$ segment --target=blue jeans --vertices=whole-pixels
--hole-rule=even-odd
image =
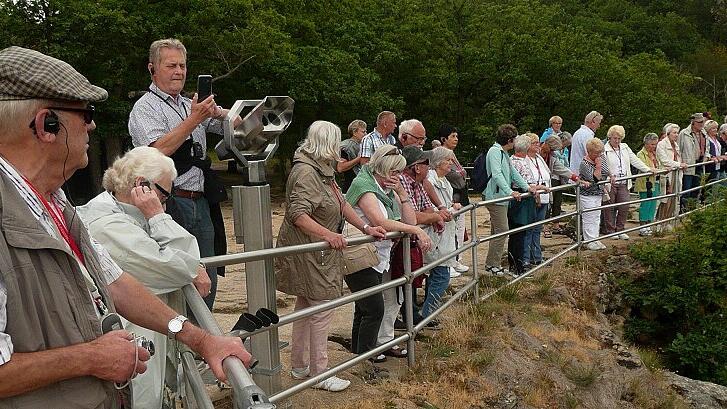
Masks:
[[[199,248],[201,257],[208,257],[214,255],[214,230],[210,216],[209,205],[206,198],[188,199],[175,196],[174,199],[184,219],[182,226],[186,230],[196,238]],[[211,287],[210,294],[204,298],[206,304],[210,310],[212,310],[215,298],[217,286],[217,268],[213,267],[206,270],[211,282]]]
[[[542,262],[542,250],[540,240],[541,233],[543,229],[542,225],[526,230],[525,237],[523,264],[528,264],[532,263],[534,264]],[[549,205],[548,204],[544,204],[539,207],[536,207],[535,222],[541,221],[545,219]]]
[[[430,270],[430,272],[426,280],[425,287],[426,296],[421,311],[422,317],[426,317],[440,306],[442,297],[449,285],[450,277],[449,267],[445,266],[437,266]]]

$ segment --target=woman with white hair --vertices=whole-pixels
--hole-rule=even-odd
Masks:
[[[454,190],[447,177],[455,160],[453,151],[444,147],[437,147],[431,151],[430,169],[427,177],[431,183],[441,204],[446,207],[450,213],[460,209],[462,205],[453,201]],[[422,317],[426,317],[439,307],[444,293],[449,286],[450,276],[449,269],[457,266],[456,256],[431,269],[426,281],[425,292],[425,298],[421,311]],[[444,229],[440,232],[435,232],[431,226],[427,227],[427,231],[433,243],[433,249],[425,255],[424,260],[428,264],[447,254],[456,251],[456,228],[457,220],[444,221]],[[456,217],[463,217],[463,214]]]
[[[661,162],[663,166],[672,169],[684,169],[687,165],[682,159],[678,141],[678,136],[681,128],[676,124],[672,123],[668,123],[663,128],[663,132],[666,136],[662,140],[657,143],[656,151],[657,159]],[[658,208],[656,219],[663,220],[674,216],[675,206],[679,202],[679,198],[672,197],[665,200]],[[679,170],[676,173],[676,178],[674,178],[674,172],[668,172],[667,177],[666,194],[671,194],[676,190],[681,190],[682,175],[683,171]]]
[[[611,173],[615,178],[632,177],[631,166],[645,173],[652,173],[658,170],[648,166],[636,156],[628,145],[622,142],[625,136],[624,126],[615,125],[610,127],[607,133],[608,142],[604,145],[604,153]],[[605,222],[605,233],[610,234],[624,230],[628,215],[629,205],[624,204],[619,206],[602,210],[602,216]],[[614,182],[608,194],[609,200],[603,204],[612,204],[629,202],[629,190],[632,185],[632,179]],[[621,233],[617,237],[623,240],[628,240],[629,236],[625,233]]]
[[[86,204],[77,208],[79,216],[87,227],[93,238],[105,247],[113,259],[124,271],[128,272],[178,312],[183,312],[184,300],[178,290],[185,285],[193,283],[203,298],[210,292],[211,283],[205,270],[199,265],[200,255],[196,239],[164,212],[165,204],[170,198],[172,183],[177,174],[173,161],[154,147],[137,147],[116,160],[103,176],[104,191]],[[134,407],[161,408],[167,356],[167,336],[125,321],[125,329],[154,341],[157,356],[147,362],[147,371],[132,380],[132,388]]]
[[[431,247],[431,241],[423,230],[416,225],[416,215],[409,196],[399,181],[399,175],[406,165],[406,160],[395,146],[386,144],[376,149],[369,163],[363,166],[346,195],[346,199],[365,222],[373,226],[380,226],[389,231],[399,231],[412,234],[412,246],[418,246],[425,252]],[[381,294],[375,294],[357,301],[354,307],[354,317],[352,329],[352,343],[351,352],[360,354],[367,352],[378,345],[391,341],[394,337],[394,324],[400,308],[401,287],[388,289]],[[379,259],[379,265],[345,276],[346,283],[353,293],[391,280],[391,258],[393,243],[389,239],[375,242]],[[387,355],[404,356],[407,352],[396,347],[391,351],[387,351]],[[372,360],[379,363],[386,360],[386,355],[379,355]]]
[[[363,221],[345,200],[334,179],[335,171],[333,167],[339,158],[341,138],[341,131],[335,124],[325,121],[315,121],[309,128],[305,139],[294,155],[292,169],[286,183],[286,213],[279,232],[276,247],[280,247],[324,241],[331,245],[329,250],[304,253],[276,258],[277,290],[296,296],[295,311],[321,304],[342,295],[343,287],[343,260],[342,251],[346,246],[346,240],[342,233],[344,221],[348,222],[363,233],[381,238],[386,234],[382,227],[372,227]],[[328,362],[327,349],[328,328],[333,316],[333,310],[327,310],[294,322],[292,332],[291,376],[297,380],[318,375],[326,370]],[[333,376],[314,385],[313,388],[331,391],[342,391],[350,385],[350,381]]]
[[[534,151],[539,151],[539,143],[537,135],[530,132],[516,137],[513,143],[515,152],[511,157],[512,165],[529,186],[537,189],[546,188],[546,184],[550,183],[550,174],[542,157],[534,159],[529,155]],[[511,203],[508,213],[508,223],[510,229],[520,227],[535,222],[540,214],[543,218],[549,202],[549,192],[522,199],[519,203]],[[514,233],[509,236],[508,241],[509,260],[512,267],[511,272],[512,276],[518,276],[528,269],[531,262],[531,255],[535,255],[531,250],[533,229],[529,229],[523,232]],[[538,231],[538,247],[539,245],[539,238],[541,227]],[[540,257],[542,262],[542,251]],[[540,201],[544,200],[544,204]]]
[[[549,189],[551,185],[551,173],[548,165],[539,153],[541,148],[538,136],[533,133],[526,133],[515,139],[515,154],[512,158],[513,165],[529,185],[537,186],[540,188]],[[540,236],[544,226],[540,225],[525,231],[524,238],[522,263],[524,269],[528,269],[531,264],[536,265],[541,264],[543,260]],[[545,220],[551,200],[550,192],[545,192],[534,196],[535,202],[535,212],[530,223]],[[522,156],[523,150],[526,155]]]

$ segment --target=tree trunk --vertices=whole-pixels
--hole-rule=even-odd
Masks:
[[[101,183],[103,174],[102,163],[102,150],[100,138],[90,138],[89,143],[89,149],[88,153],[89,161],[88,169],[90,174],[90,180],[93,191],[92,197],[103,189]]]
[[[106,162],[109,167],[116,158],[120,157],[123,153],[123,143],[121,138],[115,135],[107,135],[104,141],[105,143],[105,152]]]

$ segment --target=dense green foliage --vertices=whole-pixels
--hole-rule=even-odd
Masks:
[[[632,248],[632,255],[648,269],[644,275],[636,277],[629,275],[621,281],[625,300],[631,308],[631,315],[625,323],[625,334],[629,339],[662,348],[669,366],[687,376],[727,385],[727,290],[727,203],[721,202],[701,211],[693,213],[673,241],[653,243],[644,242]]]
[[[193,91],[196,74],[209,73],[221,78],[213,85],[219,102],[227,106],[236,99],[254,99],[266,95],[290,95],[296,100],[295,123],[283,140],[280,157],[288,157],[312,120],[326,119],[345,127],[353,118],[365,119],[371,128],[378,112],[386,108],[397,112],[400,119],[415,117],[423,120],[431,136],[442,122],[452,123],[462,129],[461,156],[468,161],[483,147],[498,124],[511,121],[521,129],[541,133],[554,113],[565,118],[564,130],[576,131],[586,113],[594,108],[605,114],[604,127],[617,123],[626,126],[628,142],[636,148],[645,132],[660,130],[665,122],[685,124],[691,112],[709,110],[723,114],[727,111],[727,7],[722,0],[519,0],[503,1],[429,0],[222,0],[211,2],[203,0],[2,0],[0,7],[0,47],[21,44],[65,59],[95,82],[110,90],[110,100],[99,107],[98,135],[106,139],[105,150],[115,155],[126,132],[126,121],[135,96],[150,83],[146,67],[148,45],[155,39],[174,36],[183,40],[189,49],[188,90]],[[98,143],[92,156],[101,156],[102,146]]]

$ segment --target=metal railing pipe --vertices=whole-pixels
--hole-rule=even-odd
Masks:
[[[465,294],[476,285],[477,282],[474,280],[470,280],[465,286],[458,291],[448,300],[439,306],[426,317],[423,318],[413,329],[414,334],[419,332],[428,324],[433,320],[445,310],[450,307],[453,303],[457,301]]]
[[[222,361],[223,370],[233,391],[233,404],[235,409],[262,408],[270,408],[268,399],[264,392],[255,383],[241,360],[235,356],[229,356]],[[208,332],[213,335],[219,336],[223,335],[219,327],[212,314],[195,288],[190,283],[182,288],[188,305],[200,326]]]
[[[280,317],[279,322],[266,327],[260,328],[254,331],[233,331],[234,336],[239,336],[244,338],[264,332],[286,325],[303,318],[341,306],[366,297],[382,292],[387,289],[396,287],[406,282],[406,277],[402,277],[349,294],[320,304],[302,309]]]
[[[201,260],[205,267],[219,267],[234,264],[238,264],[267,259],[274,257],[279,257],[315,251],[330,250],[330,245],[324,241],[319,242],[257,250],[239,253],[215,256],[206,257]],[[376,241],[377,239],[372,236],[366,235],[362,235],[345,239],[348,245],[357,245]],[[388,232],[385,239],[392,239],[402,237],[404,233],[398,232]]]
[[[471,248],[472,272],[475,283],[474,292],[474,297],[476,301],[479,296],[478,254],[477,252],[478,246],[476,245]],[[470,242],[480,244],[478,237],[477,230],[477,224],[476,207],[473,207],[470,213],[470,231],[471,229],[470,238]]]
[[[413,281],[411,269],[411,243],[410,236],[406,235],[404,239],[402,247],[403,253],[404,276],[407,280],[404,289],[405,309],[406,313],[405,322],[407,329],[407,333],[412,334],[413,332],[414,306],[414,294]],[[413,337],[409,337],[407,341],[407,362],[409,366],[413,366],[415,363],[415,341]]]
[[[187,381],[191,393],[197,406],[202,409],[214,409],[214,406],[206,391],[205,386],[196,365],[191,351],[180,351],[183,373]]]

